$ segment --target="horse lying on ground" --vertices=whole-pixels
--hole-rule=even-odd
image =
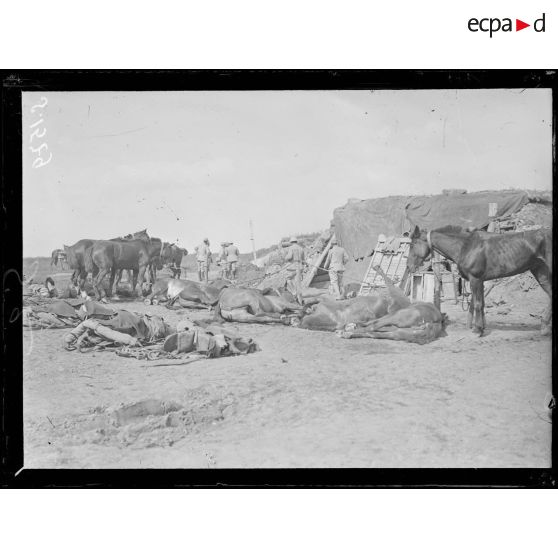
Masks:
[[[427,232],[421,231],[417,226],[412,234],[407,265],[412,273],[435,251],[456,263],[460,274],[470,282],[472,295],[468,318],[468,327],[474,324],[473,332],[481,335],[486,326],[484,308],[484,281],[511,276],[530,271],[546,293],[552,297],[552,231],[548,229],[531,230],[518,233],[490,233],[478,231],[470,232],[454,226],[448,226]],[[551,308],[549,308],[542,320],[541,334],[551,334]]]
[[[443,334],[444,330],[444,317],[441,313],[432,303],[416,302],[405,308],[397,310],[394,314],[387,315],[361,326],[350,324],[345,331],[340,331],[339,335],[344,338],[369,338],[397,340],[421,344],[429,343]]]
[[[331,331],[343,330],[348,324],[365,325],[374,320],[395,312],[410,305],[410,301],[405,297],[404,293],[390,282],[386,293],[381,296],[374,295],[338,300],[327,299],[322,301],[313,308],[305,307],[306,315],[297,325],[301,328],[316,330]],[[378,273],[384,273],[378,268]]]
[[[151,292],[144,300],[145,304],[151,304],[155,301],[163,300],[167,300],[167,307],[172,307],[177,300],[182,307],[189,308],[212,308],[217,303],[221,290],[227,286],[225,282],[221,282],[207,285],[188,280],[175,279],[171,278],[160,278],[155,281]]]
[[[340,331],[339,335],[344,338],[369,338],[399,340],[421,344],[429,343],[444,333],[444,315],[431,303],[421,302],[411,303],[404,294],[402,290],[395,286],[377,265],[374,269],[383,276],[390,297],[393,302],[388,314],[365,324],[349,324],[344,331]]]
[[[265,295],[258,289],[230,288],[222,290],[215,308],[214,318],[220,322],[224,320],[245,323],[281,323],[289,326],[291,322],[291,315],[302,315],[304,307],[296,303],[290,302],[281,296],[269,294]]]
[[[365,296],[343,300],[323,300],[313,307],[305,307],[305,311],[306,315],[299,320],[293,319],[292,325],[305,329],[328,331],[336,331],[345,328],[349,323],[363,324],[387,314],[389,304],[387,300],[378,296]]]

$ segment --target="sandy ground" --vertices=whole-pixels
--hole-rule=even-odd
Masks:
[[[528,313],[498,306],[488,309],[489,334],[479,340],[465,328],[465,314],[458,305],[444,304],[443,309],[451,318],[446,336],[425,347],[386,340],[357,339],[344,340],[331,333],[307,331],[284,326],[236,325],[239,331],[256,339],[263,350],[252,355],[201,361],[172,367],[153,367],[152,363],[119,357],[109,351],[81,354],[62,349],[62,339],[67,330],[24,331],[24,443],[26,468],[74,468],[365,467],[550,467],[551,417],[543,403],[551,390],[551,339],[539,336],[539,320]],[[182,316],[207,317],[208,311],[169,310],[155,305],[148,310],[165,315],[172,324]],[[143,312],[148,309],[140,301],[121,301],[114,306]],[[540,310],[546,301],[540,296]]]

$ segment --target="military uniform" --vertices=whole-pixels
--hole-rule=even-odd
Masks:
[[[239,259],[239,249],[231,243],[225,249],[227,256],[227,270],[229,279],[236,279],[238,261]]]
[[[200,281],[208,282],[209,268],[212,258],[209,243],[204,241],[195,249],[197,258],[198,270],[198,277]]]
[[[324,266],[328,271],[332,290],[338,299],[342,297],[341,293],[342,289],[343,275],[346,263],[349,261],[348,255],[344,248],[334,244],[328,255]]]
[[[220,268],[219,276],[222,279],[227,277],[227,253],[226,251],[227,245],[226,241],[221,244],[221,249],[217,257],[217,263]]]
[[[292,237],[291,241],[291,245],[288,249],[285,258],[286,262],[290,262],[288,268],[292,273],[291,277],[294,283],[297,299],[302,304],[302,275],[305,259],[304,249],[298,245],[296,239]]]

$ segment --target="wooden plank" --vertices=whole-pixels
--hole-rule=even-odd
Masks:
[[[302,282],[302,287],[309,287],[313,279],[316,274],[319,267],[321,267],[329,251],[334,235],[332,235],[329,241],[319,257],[317,257],[313,264],[311,269],[305,276]]]

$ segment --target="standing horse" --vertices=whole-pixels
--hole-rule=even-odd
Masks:
[[[67,262],[69,266],[73,271],[71,278],[71,282],[77,287],[79,282],[81,288],[83,286],[87,277],[87,272],[85,262],[85,252],[95,244],[96,240],[88,239],[83,239],[70,246],[64,245],[63,247],[67,257]]]
[[[156,243],[152,243],[150,238],[144,230],[119,240],[97,241],[86,251],[86,269],[94,274],[93,279],[93,287],[98,299],[105,299],[106,295],[111,296],[117,272],[124,269],[133,271],[132,289],[134,292],[138,281],[142,285],[145,272],[154,257],[159,253],[161,246]],[[109,289],[106,293],[101,283],[110,272]]]
[[[129,235],[121,239],[110,239],[113,241],[132,240],[146,240],[149,244],[150,263],[147,267],[149,283],[154,284],[156,280],[156,271],[162,269],[163,264],[170,260],[170,245],[158,238],[152,237],[151,238],[147,235],[144,236],[139,233],[134,233],[134,235]],[[116,289],[122,278],[122,275],[125,268],[119,268],[117,271],[113,291],[116,292]],[[128,282],[133,277],[134,269],[128,269]]]
[[[484,300],[484,281],[512,276],[529,270],[546,293],[551,297],[552,271],[552,237],[550,229],[541,229],[515,233],[489,233],[478,231],[468,232],[459,227],[447,226],[427,232],[421,231],[416,227],[412,235],[407,265],[410,272],[414,272],[430,254],[436,251],[456,263],[460,274],[470,282],[472,295],[467,323],[470,328],[474,324],[473,331],[481,336],[485,327]],[[542,320],[541,334],[546,335],[551,332],[551,309],[549,308]]]
[[[170,270],[172,274],[172,278],[176,278],[180,279],[181,275],[181,266],[183,257],[188,254],[188,250],[179,247],[173,243],[169,245],[169,256],[167,260],[168,265]]]

